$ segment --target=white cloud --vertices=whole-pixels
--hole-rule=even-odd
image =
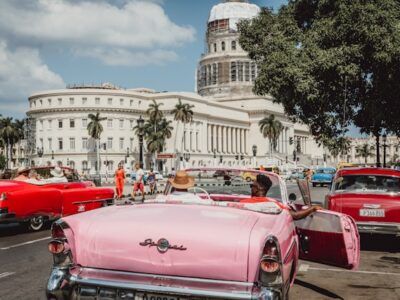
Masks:
[[[61,77],[53,72],[41,61],[38,50],[30,48],[22,47],[11,50],[4,40],[0,40],[0,111],[4,112],[8,111],[12,113],[26,111],[28,107],[27,96],[35,91],[66,87]]]
[[[22,4],[24,1],[2,0],[0,4],[0,31],[16,43],[34,44],[45,48],[49,43],[53,46],[57,45],[65,49],[73,49],[73,53],[98,58],[106,64],[121,65],[127,62],[126,56],[132,58],[136,56],[144,62],[157,64],[165,60],[173,60],[177,58],[172,49],[194,40],[195,30],[191,27],[180,26],[169,20],[158,0],[120,0],[111,5],[108,1],[38,0],[29,4]],[[135,62],[129,64],[135,66]]]

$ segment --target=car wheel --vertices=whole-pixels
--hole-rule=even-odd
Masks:
[[[312,186],[315,187],[316,187],[316,183],[312,183]]]
[[[44,217],[42,216],[36,216],[32,218],[31,218],[28,223],[28,226],[30,230],[37,231],[42,229],[44,225],[45,221]]]

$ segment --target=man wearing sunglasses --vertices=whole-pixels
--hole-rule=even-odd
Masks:
[[[256,203],[268,201],[267,194],[272,185],[272,182],[268,176],[262,174],[258,174],[256,178],[251,185],[251,198],[240,201],[242,203]],[[293,220],[297,220],[305,218],[312,213],[318,210],[323,209],[319,206],[312,206],[308,208],[297,211],[295,207],[289,206],[288,209],[293,219]]]

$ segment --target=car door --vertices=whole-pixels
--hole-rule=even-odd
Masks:
[[[295,221],[296,228],[299,239],[299,253],[300,259],[316,262],[348,269],[354,269],[358,267],[360,256],[360,246],[358,230],[354,221],[350,216],[332,211],[320,210],[303,219]],[[311,205],[311,196],[307,180],[299,180],[298,183],[304,202],[305,207]]]

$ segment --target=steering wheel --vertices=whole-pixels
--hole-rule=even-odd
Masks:
[[[206,195],[208,197],[205,199],[213,201],[210,196],[210,195],[205,189],[198,187],[190,187],[192,188],[188,188],[188,192],[192,190],[193,190],[193,194],[196,195],[197,195],[196,189],[197,190],[198,190]]]

